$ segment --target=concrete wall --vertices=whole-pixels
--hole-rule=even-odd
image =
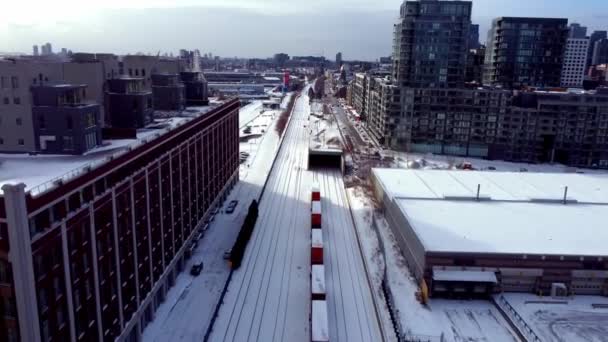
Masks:
[[[30,91],[30,86],[40,84],[40,82],[47,82],[60,81],[63,76],[61,63],[24,60],[0,60],[0,138],[4,143],[0,145],[0,150],[11,152],[32,152],[35,148],[34,133],[32,127],[32,116],[31,111],[32,97]],[[13,79],[17,81],[13,87]],[[4,88],[1,83],[4,78]],[[9,104],[4,104],[7,99]],[[20,124],[16,123],[19,119]]]
[[[385,218],[386,218],[404,257],[405,257],[408,268],[419,284],[423,279],[426,266],[426,259],[424,247],[422,243],[417,236],[414,230],[401,210],[395,201],[388,195],[381,182],[376,177],[372,172],[371,179],[375,196],[378,202],[381,203]]]

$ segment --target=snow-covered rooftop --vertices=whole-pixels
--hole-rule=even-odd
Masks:
[[[0,154],[0,194],[2,194],[1,187],[5,184],[12,184],[25,183],[26,191],[30,191],[34,194],[43,192],[53,187],[53,181],[60,180],[66,181],[87,172],[86,167],[97,167],[107,162],[111,156],[117,156],[135,147],[157,138],[193,119],[207,113],[217,105],[192,107],[181,113],[158,112],[163,118],[157,119],[145,128],[137,130],[137,139],[104,140],[102,145],[95,148],[82,155],[56,155]]]
[[[389,196],[402,211],[426,250],[430,252],[446,252],[581,256],[608,256],[608,231],[605,227],[605,219],[608,215],[608,175],[588,174],[508,173],[494,172],[374,169],[373,173]],[[476,201],[478,185],[480,190],[480,201]],[[568,203],[563,203],[566,186]]]

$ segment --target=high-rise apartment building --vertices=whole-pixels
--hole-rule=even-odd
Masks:
[[[33,56],[39,56],[39,49],[38,45],[33,45]]]
[[[596,41],[593,48],[593,52],[592,65],[608,64],[608,39],[599,39],[601,40]]]
[[[567,19],[549,18],[501,17],[493,20],[492,26],[488,34],[484,75],[484,84],[501,86],[505,88],[542,87],[555,87],[560,86],[560,82],[563,59],[568,34]]]
[[[568,38],[582,39],[587,37],[587,27],[581,25],[577,23],[572,23],[569,27],[569,33]]]
[[[479,25],[477,24],[472,24],[470,25],[469,36],[469,49],[478,49],[480,46],[480,42]]]
[[[343,53],[339,52],[336,55],[336,64],[339,66],[343,65],[342,64],[342,54]]]
[[[600,40],[603,39],[607,39],[608,37],[608,32],[606,31],[595,31],[590,35],[589,48],[587,56],[587,63],[586,67],[587,69],[591,66],[593,65],[593,59],[595,43]]]
[[[395,85],[403,87],[417,87],[446,88],[463,86],[465,75],[464,71],[467,57],[472,5],[471,1],[450,1],[422,0],[420,1],[406,1],[401,5],[400,18],[398,22],[394,27],[393,52],[393,81]]]
[[[568,38],[566,46],[566,50],[564,56],[564,60],[562,68],[561,83],[561,87],[582,87],[585,74],[586,58],[589,47],[589,39],[585,37],[586,38]]]

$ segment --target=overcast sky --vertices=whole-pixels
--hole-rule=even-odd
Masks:
[[[266,57],[278,52],[285,52],[291,55],[324,55],[332,59],[337,51],[342,51],[345,59],[360,59],[373,60],[391,53],[392,26],[399,14],[400,0],[93,0],[3,0],[0,16],[0,51],[31,53],[32,45],[51,42],[55,51],[63,47],[76,51],[127,53],[177,52],[180,48],[195,49],[227,57]],[[473,0],[473,22],[481,25],[481,36],[483,41],[492,18],[499,16],[530,16],[565,17],[588,26],[592,29],[608,29],[608,0]]]

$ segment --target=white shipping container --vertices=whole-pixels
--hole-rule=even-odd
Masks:
[[[328,322],[327,315],[327,306],[326,301],[322,300],[313,300],[312,303],[312,333],[311,338],[312,342],[328,342],[329,340]]]

